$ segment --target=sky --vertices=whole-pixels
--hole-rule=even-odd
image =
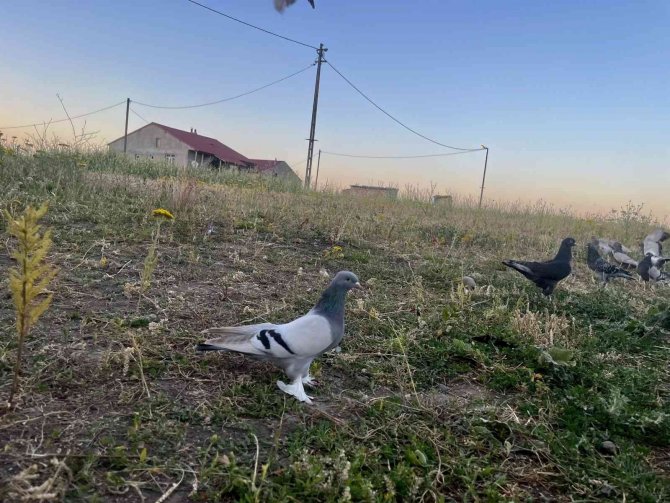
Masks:
[[[447,145],[474,149],[483,144],[490,148],[485,193],[485,201],[543,201],[584,214],[619,209],[631,200],[663,221],[670,215],[670,92],[670,3],[665,0],[618,1],[614,0],[573,1],[315,0],[316,10],[301,0],[279,14],[271,0],[199,0],[205,4],[246,21],[310,45],[325,44],[329,62],[385,110],[420,133]],[[183,0],[88,0],[24,0],[17,2],[4,1],[0,21],[2,45],[0,52],[0,130],[8,137],[33,133],[33,129],[5,129],[10,126],[64,118],[58,93],[72,116],[85,113],[126,100],[159,105],[190,105],[234,96],[275,81],[310,65],[317,58],[314,50],[241,25]],[[155,109],[134,103],[131,108],[147,120],[215,137],[248,157],[285,159],[303,177],[314,89],[315,67],[300,74],[253,94],[213,106],[186,110]],[[451,152],[405,130],[367,102],[326,64],[322,69],[316,151],[378,156],[426,155]],[[484,161],[484,151],[460,155],[417,159],[377,160],[321,155],[319,184],[381,183],[426,190],[434,183],[436,193],[478,198]],[[76,128],[96,133],[95,140],[104,144],[124,134],[124,105],[75,121]],[[69,123],[60,123],[48,129],[66,141],[73,137]],[[146,123],[132,113],[128,124],[131,131]]]

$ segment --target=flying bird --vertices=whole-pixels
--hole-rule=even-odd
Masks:
[[[666,261],[670,261],[670,259],[660,257],[656,257],[650,252],[645,255],[643,260],[637,265],[637,270],[641,277],[646,282],[651,281],[661,281],[670,280],[670,275],[662,271],[661,268]]]
[[[503,261],[502,263],[520,273],[535,284],[537,286],[542,289],[544,295],[548,296],[552,294],[558,282],[566,278],[571,272],[570,262],[572,257],[571,249],[576,244],[574,238],[568,237],[563,240],[555,257],[551,260],[543,262],[531,262],[511,260]]]
[[[295,3],[296,0],[274,0],[275,7],[277,11],[282,12],[286,8],[291,5]],[[313,9],[315,8],[314,1],[315,0],[308,0]]]
[[[305,315],[285,324],[266,323],[233,327],[211,328],[203,332],[214,337],[197,346],[198,351],[228,351],[242,353],[257,359],[269,361],[282,368],[291,381],[288,385],[278,380],[277,385],[281,390],[303,402],[311,403],[311,398],[305,392],[303,385],[316,385],[309,373],[310,365],[315,358],[339,345],[344,335],[344,321],[345,299],[347,292],[353,288],[362,288],[356,275],[348,271],[340,271],[323,293],[315,306]]]
[[[620,243],[616,241],[612,243],[613,254],[612,255],[615,261],[624,267],[634,269],[638,267],[638,261],[637,261],[630,257],[624,249],[625,247]]]
[[[601,257],[593,243],[589,243],[587,246],[587,264],[589,268],[595,272],[604,283],[608,283],[610,279],[615,278],[633,279],[632,275],[626,271],[608,262]]]

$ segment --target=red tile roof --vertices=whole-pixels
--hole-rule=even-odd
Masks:
[[[284,161],[275,160],[251,159],[249,160],[254,164],[255,164],[257,171],[261,172],[270,170],[274,168],[275,166]]]
[[[189,146],[194,150],[215,156],[222,161],[242,166],[252,163],[251,160],[222,143],[216,139],[180,130],[160,124],[154,122],[153,125],[159,127]]]

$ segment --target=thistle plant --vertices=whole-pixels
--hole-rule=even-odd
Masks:
[[[15,308],[18,340],[18,346],[12,385],[8,402],[10,409],[13,405],[14,396],[18,390],[24,343],[32,327],[49,306],[52,300],[52,294],[44,295],[49,284],[56,274],[57,270],[44,261],[51,246],[51,231],[47,230],[41,234],[41,226],[37,222],[47,213],[47,206],[43,205],[38,209],[28,207],[20,218],[15,220],[6,209],[4,214],[7,221],[9,234],[16,238],[18,246],[10,255],[18,264],[9,270],[9,284]]]

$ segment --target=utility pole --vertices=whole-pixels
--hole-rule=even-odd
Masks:
[[[320,148],[318,152],[317,165],[317,169],[315,183],[314,187],[315,191],[317,189],[319,173],[320,163],[321,154],[321,150]]]
[[[127,151],[127,146],[128,126],[129,114],[130,102],[130,98],[127,98],[125,123],[124,142],[124,146],[123,150],[124,154],[125,155]]]
[[[481,208],[483,199],[483,194],[485,182],[487,168],[487,164],[489,151],[488,147],[482,145],[482,148],[487,151],[486,152],[485,162],[481,187],[479,203],[479,208]]]
[[[308,150],[305,179],[305,188],[310,188],[313,153],[315,138],[314,139],[315,133],[317,112],[320,80],[321,65],[324,60],[324,54],[327,50],[321,42],[319,49],[317,51],[318,55],[314,97],[312,114]]]

